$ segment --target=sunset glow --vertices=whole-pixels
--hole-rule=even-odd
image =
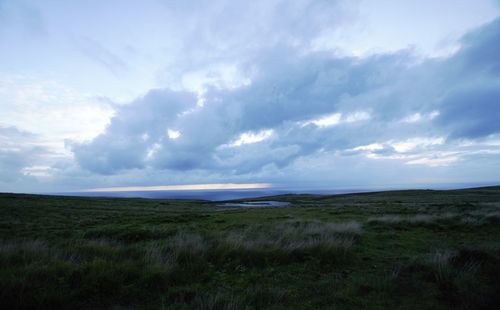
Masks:
[[[223,183],[218,184],[201,184],[179,185],[150,186],[141,186],[119,187],[100,188],[88,189],[83,190],[83,192],[115,192],[138,191],[172,191],[195,190],[219,190],[242,189],[258,189],[271,188],[273,184],[261,183],[249,183],[245,184]]]

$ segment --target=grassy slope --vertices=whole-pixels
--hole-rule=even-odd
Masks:
[[[449,191],[399,191],[329,196],[289,195],[272,198],[293,203],[291,207],[243,209],[239,208],[221,208],[212,203],[200,201],[57,197],[29,195],[0,194],[0,304],[7,308],[193,308],[219,309],[236,308],[416,308],[495,308],[499,305],[500,274],[500,186],[474,189]]]

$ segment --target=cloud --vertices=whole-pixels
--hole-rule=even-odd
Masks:
[[[426,58],[418,53],[418,47],[391,52],[356,52],[336,49],[360,38],[354,34],[358,11],[353,1],[255,1],[249,2],[217,0],[182,2],[146,2],[144,15],[135,20],[138,4],[117,1],[100,4],[73,3],[66,7],[49,3],[40,7],[39,22],[48,21],[47,27],[34,26],[51,32],[50,40],[41,40],[29,45],[13,31],[11,41],[27,51],[37,50],[42,60],[30,62],[26,55],[16,60],[30,69],[54,72],[53,76],[15,78],[8,72],[0,77],[0,123],[14,125],[3,131],[8,140],[0,140],[3,189],[9,181],[32,183],[31,188],[73,188],[196,183],[254,182],[291,184],[303,181],[317,184],[347,180],[352,183],[387,182],[405,179],[424,179],[427,173],[437,180],[460,176],[459,169],[467,176],[481,170],[485,177],[498,169],[499,112],[500,67],[499,63],[500,19],[470,32],[458,41],[456,50],[438,58]],[[22,14],[14,15],[14,1],[0,1],[0,27],[17,27]],[[109,25],[108,14],[118,4],[121,8],[117,18]],[[69,13],[66,20],[53,18],[63,12]],[[10,49],[8,59],[19,54],[16,49]],[[139,92],[143,95],[126,103],[120,98],[134,98]],[[87,25],[88,16],[95,16],[95,23]],[[78,14],[78,20],[67,23],[73,14]],[[481,162],[491,169],[476,169]],[[98,96],[113,98],[104,103]],[[111,73],[98,76],[103,68]],[[93,67],[83,56],[98,64]],[[61,71],[56,66],[75,69]],[[36,134],[22,136],[28,131]]]
[[[18,128],[10,126],[8,127],[0,125],[0,181],[4,186],[8,184],[14,184],[21,181],[26,178],[27,174],[22,169],[35,164],[40,161],[43,157],[48,155],[47,150],[36,143],[38,137],[32,133],[20,130]]]
[[[47,36],[48,32],[44,18],[36,3],[29,3],[29,1],[0,0],[0,33],[5,30],[10,31],[17,28],[21,30],[23,34],[29,35],[33,37],[40,37]]]
[[[269,152],[278,151],[285,160],[270,156],[271,163],[260,157],[252,166],[256,169],[268,164],[282,166],[295,157],[310,152],[319,147],[317,141],[309,144],[299,141],[292,142],[293,137],[286,132],[291,130],[300,135],[299,131],[311,131],[311,129],[300,129],[299,123],[318,116],[321,121],[324,114],[335,112],[342,98],[360,94],[362,87],[368,91],[377,85],[380,81],[372,81],[373,65],[370,61],[360,63],[353,59],[338,59],[319,54],[301,58],[291,49],[279,49],[283,54],[278,58],[277,51],[271,51],[262,62],[251,84],[234,89],[209,89],[204,95],[204,105],[197,104],[198,100],[193,93],[190,100],[180,99],[179,92],[165,90],[160,96],[157,90],[119,110],[105,133],[89,144],[75,145],[74,149],[77,160],[84,167],[95,172],[112,173],[123,169],[142,168],[149,165],[161,169],[185,170],[206,169],[238,170],[241,160],[229,160],[222,164],[219,160],[220,146],[234,143],[246,137],[257,145],[270,136],[271,128],[276,128],[282,136],[269,145]],[[369,119],[367,112],[356,110],[345,113],[342,123],[350,124]],[[178,139],[166,139],[165,133],[174,128],[180,133]],[[353,80],[364,86],[351,85]],[[322,132],[312,133],[320,138]],[[169,118],[159,117],[168,113]],[[149,139],[142,139],[146,133]]]
[[[500,73],[500,61],[498,54],[500,51],[500,19],[497,19],[475,31],[464,36],[461,41],[463,47],[456,57],[456,60],[463,63],[463,69],[477,73],[489,74],[497,77]]]
[[[246,77],[253,69],[253,63],[262,59],[262,51],[278,50],[282,48],[293,48],[295,53],[311,49],[316,38],[345,26],[357,16],[357,1],[335,0],[330,1],[326,0],[314,1],[310,0],[288,1],[281,0],[275,1],[258,0],[250,2],[223,0],[207,1],[197,1],[180,4],[169,2],[162,3],[175,26],[173,40],[168,47],[168,52],[175,55],[175,61],[167,63],[159,75],[162,80],[179,87],[200,88],[200,84],[231,86],[245,84],[247,79],[229,72],[235,68]]]
[[[464,36],[462,40],[462,49],[452,58],[444,64],[450,69],[451,79],[455,80],[455,84],[450,84],[447,91],[440,103],[440,114],[437,118],[438,123],[449,131],[450,138],[478,138],[500,132],[500,60],[498,56],[500,52],[500,19],[496,19],[491,23],[479,29]]]
[[[97,41],[91,38],[82,36],[80,37],[76,37],[74,40],[77,47],[83,54],[92,60],[103,66],[113,74],[116,76],[119,76],[123,74],[128,70],[128,66],[126,62],[120,57],[112,52]]]
[[[493,85],[489,85],[479,86],[467,89],[461,89],[452,93],[444,98],[441,104],[444,107],[441,114],[438,118],[439,123],[450,131],[450,138],[477,138],[500,132],[500,83]]]
[[[106,132],[98,136],[89,143],[73,144],[73,148],[78,162],[82,167],[91,171],[107,174],[124,169],[143,168],[149,152],[157,144],[159,149],[162,143],[168,146],[175,145],[177,139],[169,139],[168,131],[181,113],[195,107],[197,100],[196,95],[189,93],[166,90],[153,90],[143,97],[127,105],[120,108],[107,127]]]
[[[235,88],[208,87],[202,94],[169,90],[155,90],[127,105],[119,107],[105,132],[88,143],[75,143],[72,150],[81,167],[100,174],[114,174],[133,169],[154,169],[174,171],[203,171],[231,175],[248,174],[275,168],[283,169],[301,158],[324,152],[340,152],[345,155],[359,153],[370,155],[372,159],[380,158],[400,160],[409,164],[434,166],[449,165],[459,160],[461,153],[439,152],[458,143],[453,141],[460,138],[475,139],[500,133],[499,58],[494,56],[499,54],[500,19],[463,37],[461,50],[449,58],[417,60],[410,51],[376,55],[365,58],[341,57],[331,53],[319,52],[304,53],[299,47],[278,45],[261,49],[251,63],[238,63],[239,71],[248,73],[249,83]]]
[[[2,99],[0,105],[0,124],[6,124],[39,135],[39,141],[55,151],[68,153],[64,146],[64,140],[86,141],[93,138],[103,131],[113,112],[113,103],[81,92],[50,79],[45,79],[38,76],[22,75],[12,75],[0,74],[0,95]]]

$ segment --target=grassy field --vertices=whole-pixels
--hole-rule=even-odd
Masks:
[[[500,302],[500,186],[454,191],[401,191],[331,196],[299,195],[278,196],[271,199],[290,202],[291,206],[270,208],[229,208],[202,201],[90,198],[0,194],[0,304],[2,309],[193,309],[284,309],[353,308],[448,309],[498,309]]]

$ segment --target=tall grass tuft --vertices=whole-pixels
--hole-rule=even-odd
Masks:
[[[0,246],[0,263],[2,266],[17,265],[24,265],[39,261],[45,261],[61,256],[62,252],[52,247],[51,247],[41,240],[22,240],[18,241],[1,242]]]
[[[433,268],[433,272],[435,279],[436,283],[440,285],[446,286],[452,279],[454,275],[455,271],[452,266],[451,261],[457,255],[455,251],[439,249],[434,251],[427,256],[427,261]]]
[[[219,292],[212,294],[207,293],[200,295],[196,296],[193,303],[193,307],[197,309],[206,310],[231,310],[244,309],[246,308],[242,302],[242,301],[237,298],[233,295],[225,294]]]
[[[180,232],[174,236],[169,240],[169,255],[173,261],[180,262],[191,262],[205,257],[206,253],[209,248],[207,241],[201,236],[197,234],[188,233],[184,232]]]
[[[386,225],[397,228],[402,228],[410,226],[437,227],[456,227],[471,228],[486,225],[495,224],[500,221],[500,213],[496,212],[472,211],[474,212],[459,213],[427,214],[419,214],[403,216],[399,215],[393,215],[389,214],[376,217],[372,217],[367,220],[367,223],[371,225]]]
[[[347,257],[351,248],[362,231],[360,224],[355,222],[341,223],[325,223],[317,221],[291,221],[272,226],[254,226],[241,231],[234,231],[227,234],[223,239],[218,241],[214,255],[219,258],[237,258],[247,264],[254,265],[269,263],[284,263],[306,259],[313,256],[326,261],[340,261]]]

